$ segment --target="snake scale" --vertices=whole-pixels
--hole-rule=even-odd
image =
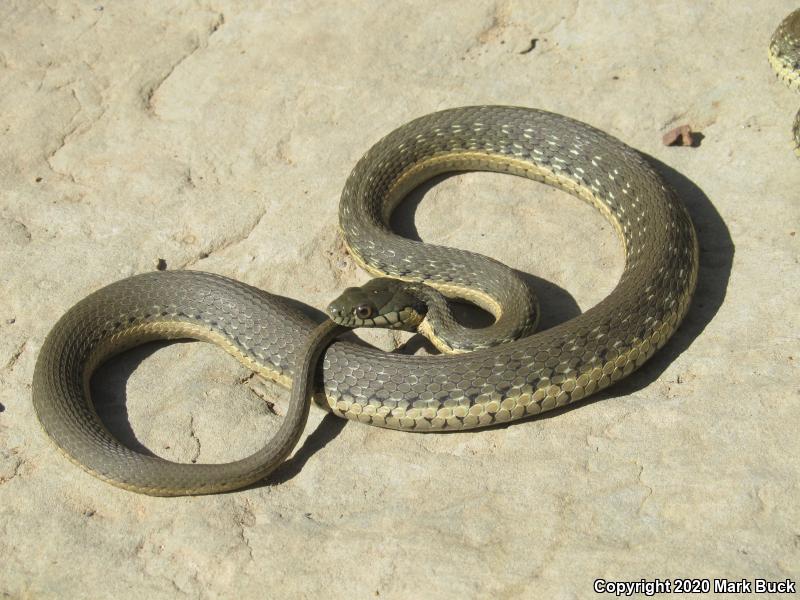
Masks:
[[[694,228],[684,207],[642,155],[607,134],[588,125],[553,113],[519,107],[479,106],[445,110],[410,121],[375,144],[357,164],[345,184],[339,211],[341,232],[353,257],[373,274],[424,282],[449,296],[468,299],[495,314],[498,339],[530,329],[536,317],[536,302],[520,295],[519,283],[505,279],[510,270],[493,260],[468,252],[435,246],[398,237],[387,225],[391,212],[409,191],[437,174],[454,171],[493,171],[522,176],[560,188],[596,207],[616,229],[625,251],[625,268],[611,295],[579,316],[547,330],[489,348],[478,342],[474,352],[435,356],[411,356],[386,353],[359,343],[336,340],[324,350],[316,401],[338,416],[377,426],[413,431],[470,429],[524,418],[581,400],[623,378],[645,363],[671,336],[687,312],[698,274],[698,248]],[[68,457],[93,474],[120,487],[151,494],[168,495],[207,493],[238,487],[262,478],[288,454],[295,439],[285,432],[258,453],[239,462],[220,465],[186,465],[140,454],[118,443],[98,418],[88,392],[89,377],[98,365],[120,351],[153,339],[192,338],[216,343],[253,370],[288,387],[298,375],[310,376],[308,349],[329,338],[333,325],[318,326],[284,299],[219,275],[193,271],[166,271],[139,275],[111,284],[80,301],[57,322],[41,348],[33,380],[33,403],[43,428]],[[537,244],[536,233],[502,226],[522,247]],[[509,316],[520,310],[531,313],[515,321]],[[292,405],[304,401],[293,392]],[[306,342],[315,331],[318,339]]]
[[[768,55],[770,63],[780,79],[791,89],[800,91],[800,9],[796,9],[784,19],[773,34],[769,47]],[[800,157],[800,111],[797,112],[793,126],[793,135],[795,147],[795,153]]]

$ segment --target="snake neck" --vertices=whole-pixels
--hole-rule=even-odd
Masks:
[[[505,339],[498,338],[495,333],[463,326],[455,318],[446,297],[436,289],[423,283],[415,282],[409,282],[403,287],[427,306],[427,312],[421,322],[416,325],[416,331],[428,339],[440,352],[448,354],[463,353],[493,347],[525,336],[532,332],[533,325],[526,329],[515,333],[513,338]],[[500,315],[494,314],[495,318]]]
[[[343,238],[350,254],[359,266],[376,277],[390,277],[406,282],[409,291],[428,306],[428,315],[415,329],[445,353],[460,353],[489,348],[525,337],[536,330],[540,314],[538,298],[510,268],[492,259],[461,250],[420,243],[397,236],[381,223],[362,223],[366,209],[346,227],[342,227]],[[445,298],[458,299],[475,305],[491,314],[495,320],[493,324],[480,329],[465,328],[455,320]]]

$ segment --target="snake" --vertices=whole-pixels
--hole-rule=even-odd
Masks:
[[[443,110],[414,119],[382,138],[359,160],[345,183],[339,206],[339,231],[354,261],[376,277],[361,287],[347,289],[327,307],[327,320],[320,324],[285,298],[221,275],[191,270],[145,272],[102,287],[70,308],[47,335],[37,358],[32,385],[33,407],[44,430],[66,456],[95,476],[124,489],[155,495],[203,494],[238,488],[263,479],[284,460],[300,436],[310,399],[337,416],[375,426],[414,432],[465,430],[519,420],[580,401],[630,375],[666,343],[686,316],[697,281],[699,253],[696,233],[686,207],[646,157],[607,133],[569,117],[531,108],[508,106],[470,106]],[[621,277],[607,297],[578,316],[543,331],[534,332],[540,310],[535,297],[510,268],[486,256],[400,237],[389,225],[392,212],[409,192],[438,174],[467,171],[492,171],[520,176],[558,188],[594,206],[616,230],[626,259]],[[292,390],[287,417],[275,437],[249,458],[226,464],[182,464],[138,452],[117,441],[97,415],[88,385],[93,371],[113,355],[150,340],[189,338],[215,343],[252,370]],[[346,327],[415,328],[432,337],[441,355],[387,353],[357,340],[339,339],[335,333]],[[495,323],[483,329],[464,328],[447,314],[447,298],[475,303],[492,314]],[[529,230],[500,223],[498,233],[513,240],[519,252],[554,241]]]
[[[791,13],[782,21],[773,34],[769,46],[768,55],[769,61],[778,77],[782,81],[791,89],[800,91],[800,8]],[[800,110],[795,117],[792,129],[796,155],[800,156]]]

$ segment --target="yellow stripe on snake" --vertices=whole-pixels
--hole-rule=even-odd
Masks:
[[[388,354],[362,344],[336,340],[323,352],[320,385],[314,388],[312,348],[316,351],[337,331],[331,321],[320,327],[282,298],[218,275],[192,271],[147,273],[112,284],[83,299],[60,319],[40,351],[33,382],[33,403],[44,429],[69,457],[91,473],[118,486],[144,493],[166,495],[207,493],[240,487],[263,478],[287,456],[302,431],[308,388],[315,389],[317,401],[338,416],[373,425],[416,432],[469,429],[520,419],[579,401],[631,374],[664,345],[686,315],[698,274],[698,248],[692,222],[673,192],[642,156],[618,140],[586,124],[553,113],[517,107],[481,106],[447,110],[418,118],[382,138],[357,164],[344,187],[339,210],[341,232],[352,255],[374,275],[399,277],[401,283],[378,280],[347,292],[329,307],[329,315],[346,326],[420,327],[443,350],[457,352],[443,357]],[[473,253],[416,242],[397,236],[388,226],[391,212],[410,190],[439,173],[467,170],[497,171],[525,177],[560,188],[596,207],[617,230],[626,254],[623,276],[608,297],[576,318],[545,331],[528,335],[537,321],[537,303],[513,271],[498,262]],[[118,442],[97,417],[87,389],[94,368],[114,354],[151,339],[187,337],[215,342],[256,372],[286,385],[294,383],[290,412],[278,436],[257,453],[239,462],[219,465],[186,465],[136,453]],[[453,297],[469,299],[494,314],[497,322],[481,331],[461,328],[450,316],[437,290]],[[500,235],[515,236],[521,249],[541,243],[534,232],[499,223]]]

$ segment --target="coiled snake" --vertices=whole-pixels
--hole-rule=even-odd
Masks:
[[[382,286],[382,282],[347,292],[329,308],[330,315],[345,324],[402,327],[419,324],[444,350],[478,349],[468,353],[439,356],[410,356],[384,353],[361,344],[335,340],[324,352],[318,401],[337,415],[372,425],[414,431],[468,429],[535,415],[583,399],[633,372],[669,339],[687,312],[698,273],[698,249],[694,229],[685,209],[643,156],[616,139],[583,123],[555,114],[526,108],[479,106],[447,110],[418,118],[382,138],[357,164],[344,187],[340,207],[340,228],[353,257],[373,274],[394,276],[407,281],[426,281],[430,288]],[[150,494],[171,495],[205,493],[237,488],[265,477],[291,450],[304,424],[303,404],[315,360],[308,349],[318,350],[338,329],[331,321],[320,328],[281,298],[221,276],[193,271],[145,273],[110,285],[83,299],[60,319],[46,339],[38,358],[33,381],[33,404],[45,430],[66,455],[93,474],[121,487]],[[429,245],[399,237],[387,225],[390,212],[410,190],[438,173],[465,170],[486,170],[514,174],[556,186],[594,205],[614,225],[624,246],[626,261],[620,281],[608,297],[576,318],[548,330],[513,341],[506,340],[528,333],[536,321],[536,303],[506,266],[473,253]],[[139,454],[118,443],[97,417],[87,390],[92,371],[111,355],[148,340],[181,337],[212,341],[260,374],[287,385],[297,378],[290,411],[276,439],[250,458],[224,465],[185,465]],[[420,305],[420,294],[434,299],[432,288],[476,303],[496,315],[496,323],[485,330],[460,331],[454,339],[444,339],[454,323],[433,305]],[[535,235],[505,225],[523,246],[536,244]]]

